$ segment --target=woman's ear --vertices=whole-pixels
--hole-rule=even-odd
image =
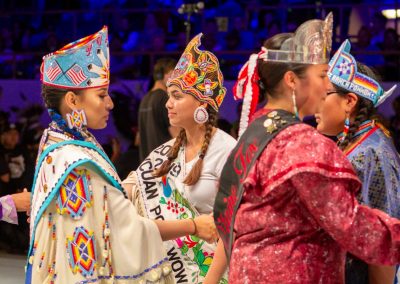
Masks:
[[[345,108],[347,112],[351,114],[351,113],[355,113],[357,104],[359,99],[359,98],[356,94],[352,93],[348,93],[346,94],[345,103]]]
[[[284,74],[283,79],[283,80],[285,83],[291,90],[295,90],[296,88],[296,78],[297,78],[296,74],[292,71],[288,71]]]
[[[77,108],[78,100],[77,95],[73,92],[71,91],[69,91],[65,94],[64,99],[65,103],[68,108],[72,110],[77,110],[78,106]]]
[[[199,102],[199,106],[203,107],[207,109],[208,104],[206,103]]]

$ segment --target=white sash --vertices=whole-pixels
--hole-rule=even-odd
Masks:
[[[196,209],[188,200],[185,191],[190,189],[182,183],[186,174],[184,168],[185,162],[183,150],[180,152],[177,158],[173,163],[170,172],[165,176],[161,178],[154,178],[152,174],[153,170],[161,165],[167,158],[167,153],[174,143],[174,139],[155,149],[143,162],[136,171],[136,177],[139,184],[140,194],[133,194],[142,199],[141,202],[144,206],[145,215],[151,219],[174,220],[193,218],[200,215]],[[209,244],[195,236],[188,235],[174,240],[163,242],[174,273],[175,279],[177,283],[202,283],[207,272],[211,264],[216,246],[216,244]],[[224,278],[221,283],[228,283]]]

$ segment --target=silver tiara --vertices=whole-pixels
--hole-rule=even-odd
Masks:
[[[266,61],[282,62],[289,63],[318,64],[324,64],[328,63],[332,45],[333,14],[330,12],[324,20],[315,19],[307,21],[298,27],[294,33],[293,36],[284,41],[280,50],[270,50],[263,48],[263,54],[259,57]]]

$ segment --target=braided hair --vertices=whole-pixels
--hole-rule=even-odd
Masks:
[[[216,124],[217,120],[217,113],[212,107],[207,107],[207,111],[209,115],[209,119],[205,124],[205,129],[204,141],[199,154],[199,158],[189,173],[183,183],[190,186],[196,184],[200,177],[203,166],[203,161],[209,146],[210,140],[211,142],[213,128]],[[172,166],[172,162],[177,158],[179,151],[180,147],[186,144],[187,140],[186,137],[186,133],[183,128],[178,135],[173,146],[169,151],[167,155],[168,159],[157,169],[152,173],[156,177],[161,177],[167,174],[170,170]]]
[[[60,108],[63,100],[66,94],[70,91],[76,94],[77,95],[82,95],[84,91],[80,90],[74,90],[66,88],[55,87],[42,84],[41,89],[41,95],[46,108],[51,109],[55,111],[59,114],[61,114]]]
[[[159,168],[155,169],[154,173],[153,171],[153,176],[157,177],[161,177],[165,175],[170,171],[172,164],[173,161],[177,158],[181,145],[185,144],[186,142],[186,134],[184,129],[181,129],[178,135],[175,140],[174,144],[167,154],[167,160],[163,162]]]
[[[64,131],[72,135],[76,138],[80,140],[84,140],[82,134],[75,128],[72,129],[68,127],[67,123],[61,115],[61,109],[62,101],[68,92],[72,92],[78,96],[83,96],[85,90],[74,90],[66,88],[55,87],[42,84],[41,95],[46,108],[47,108],[50,116],[53,121]]]
[[[354,138],[355,134],[359,128],[360,124],[367,120],[373,120],[378,121],[380,120],[376,112],[373,102],[367,99],[357,95],[358,97],[358,101],[356,105],[355,116],[354,123],[353,121],[350,125],[349,131],[345,138],[340,142],[339,147],[342,150],[346,149],[355,137]],[[372,69],[361,63],[357,62],[357,70],[361,73],[370,77],[377,81],[378,81],[378,77]],[[340,96],[344,97],[349,91],[336,85],[334,85]]]

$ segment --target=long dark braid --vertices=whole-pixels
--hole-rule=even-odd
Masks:
[[[374,107],[372,101],[359,97],[359,99],[356,108],[356,114],[357,112],[355,119],[353,123],[351,123],[348,134],[346,136],[343,141],[339,144],[339,148],[343,150],[347,148],[352,141],[354,137],[355,134],[359,128],[360,124],[369,119],[374,119],[376,115],[375,114],[376,112]]]
[[[206,122],[205,127],[206,129],[203,144],[199,154],[199,158],[183,182],[187,185],[192,185],[196,184],[200,177],[203,165],[203,160],[207,151],[212,135],[213,128],[216,124],[217,118],[217,112],[211,108],[206,108],[209,115],[209,120]],[[170,171],[172,163],[177,157],[179,152],[180,147],[186,143],[186,132],[182,129],[179,134],[174,144],[167,154],[168,158],[160,167],[154,171],[153,175],[156,177],[161,177],[165,175]]]
[[[205,126],[206,130],[205,132],[204,141],[200,151],[199,158],[185,179],[184,182],[187,185],[192,185],[196,184],[200,177],[203,166],[203,161],[205,156],[208,149],[209,144],[211,140],[213,128],[215,126],[217,119],[217,114],[215,110],[209,107],[207,110],[209,114],[209,120],[206,122]]]
[[[179,133],[172,147],[169,151],[167,155],[168,159],[162,163],[162,165],[153,172],[153,176],[157,177],[161,177],[165,175],[170,171],[172,164],[173,161],[177,158],[180,148],[186,141],[186,133],[184,129],[182,129]]]
[[[367,120],[372,119],[379,122],[379,118],[376,112],[376,110],[373,104],[373,102],[358,95],[358,101],[356,107],[356,116],[354,122],[350,126],[349,131],[347,135],[344,139],[338,146],[343,150],[348,147],[354,138],[354,136],[358,129],[361,123]],[[376,73],[364,64],[357,62],[357,68],[359,72],[377,81],[379,79]],[[335,85],[336,88],[341,96],[345,96],[349,91],[345,89],[339,87]]]

